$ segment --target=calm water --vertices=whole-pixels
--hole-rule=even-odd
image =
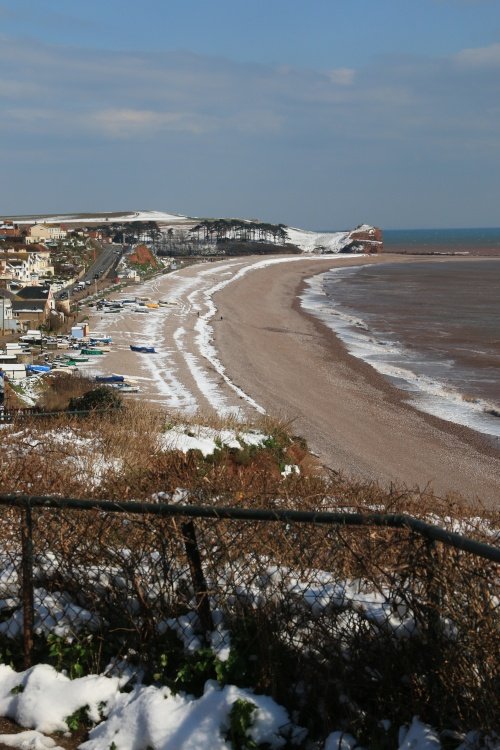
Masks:
[[[383,234],[384,240],[384,246],[387,251],[410,252],[424,253],[429,252],[448,252],[478,254],[483,253],[500,254],[500,228],[483,228],[477,229],[468,228],[464,229],[429,229],[407,230],[384,230]]]
[[[401,263],[394,262],[378,266],[333,270],[310,281],[309,290],[303,298],[303,305],[329,325],[341,336],[351,353],[367,361],[399,387],[408,392],[408,397],[418,408],[448,420],[469,426],[484,433],[500,437],[500,418],[488,412],[500,412],[500,258],[496,259]]]

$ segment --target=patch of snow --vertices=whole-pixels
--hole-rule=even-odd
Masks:
[[[414,717],[410,727],[402,727],[399,732],[398,750],[440,750],[441,746],[437,733],[428,725],[424,724],[416,717]],[[354,748],[362,750],[356,739],[350,734],[339,731],[335,731],[328,736],[325,742],[323,750],[354,750]]]
[[[8,666],[0,663],[0,715],[9,717],[21,726],[35,729],[43,733],[68,732],[66,719],[80,709],[87,706],[87,712],[91,721],[100,722],[102,717],[99,707],[115,704],[120,684],[119,678],[92,675],[72,680],[49,665],[40,664],[21,673],[17,673]]]
[[[93,630],[98,626],[99,622],[98,618],[90,612],[74,603],[68,594],[59,592],[49,592],[42,588],[37,588],[34,592],[34,625],[36,634],[48,634],[52,633],[60,637],[66,637],[73,633],[77,632],[82,628]],[[18,600],[12,600],[9,604],[18,606],[11,616],[0,623],[0,633],[14,639],[22,637],[23,629],[23,618],[22,609]],[[0,602],[0,612],[2,607]]]
[[[231,750],[232,744],[224,737],[229,727],[231,708],[238,699],[254,703],[256,709],[249,735],[256,743],[268,743],[272,749],[283,747],[287,742],[280,731],[291,724],[286,710],[274,702],[271,698],[232,686],[222,688],[213,681],[208,681],[203,694],[199,699],[181,694],[174,695],[168,688],[141,687],[128,694],[118,695],[114,706],[105,721],[89,732],[89,740],[80,746],[81,750],[106,750],[112,745],[124,750],[132,750],[149,746],[160,750],[198,750],[203,747],[212,750]]]
[[[56,745],[56,741],[35,730],[29,730],[12,734],[0,734],[0,744],[15,748],[22,750],[46,750],[50,749],[57,750],[64,750],[60,746]]]
[[[351,242],[350,231],[329,233],[321,233],[290,227],[286,229],[290,242],[298,247],[305,253],[339,253]]]
[[[83,750],[107,750],[112,746],[125,750],[132,750],[149,746],[161,750],[192,750],[202,748],[213,750],[231,750],[231,742],[225,738],[230,722],[230,711],[237,700],[248,701],[256,707],[248,734],[255,743],[267,743],[272,748],[282,748],[286,743],[284,732],[290,733],[292,741],[304,739],[305,731],[291,724],[286,710],[269,697],[230,685],[223,687],[212,681],[207,681],[202,697],[196,698],[180,693],[174,695],[169,688],[138,685],[131,693],[120,693],[120,687],[125,684],[126,678],[92,675],[72,680],[48,665],[41,664],[18,674],[8,665],[0,665],[0,715],[8,716],[21,726],[34,729],[39,733],[68,732],[67,718],[85,707],[90,721],[97,725],[90,731],[88,741],[79,746]],[[55,745],[32,733],[24,733],[24,738],[34,750],[44,750]],[[13,746],[23,747],[19,738]]]
[[[71,223],[83,225],[97,223],[101,224],[105,222],[109,224],[127,222],[147,222],[151,221],[169,224],[192,222],[197,221],[183,215],[154,211],[141,211],[127,212],[117,215],[117,212],[104,212],[91,216],[71,214],[49,215],[39,215],[34,218],[24,218],[16,219],[16,223],[22,225],[26,224],[41,223],[53,224],[58,223],[71,224]]]
[[[347,733],[339,731],[335,731],[328,736],[324,745],[324,750],[354,750],[354,748],[362,749],[358,744],[356,739],[351,735]]]
[[[401,728],[399,734],[399,746],[398,750],[438,750],[441,746],[437,733],[429,726],[421,722],[418,717],[414,717],[409,728]]]
[[[208,427],[193,425],[178,425],[159,436],[159,447],[163,450],[179,450],[185,453],[191,450],[200,450],[204,456],[212,455],[216,449],[223,447],[242,449],[246,445],[262,445],[266,438],[264,434],[255,431],[251,432],[238,432],[231,430],[218,430]]]
[[[200,636],[200,624],[198,616],[195,610],[175,618],[169,618],[164,621],[159,623],[158,628],[158,632],[161,636],[168,628],[174,631],[183,644],[184,650],[188,653],[194,653],[202,648],[202,642]]]

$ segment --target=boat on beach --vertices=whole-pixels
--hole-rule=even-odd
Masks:
[[[104,351],[100,349],[96,349],[86,348],[80,351],[81,355],[103,355]]]
[[[123,375],[112,374],[112,375],[95,376],[95,382],[110,384],[115,383],[124,383],[125,379]]]
[[[26,372],[39,374],[41,373],[45,373],[50,372],[52,368],[51,365],[37,365],[27,364],[25,370],[26,368]]]
[[[115,389],[120,393],[136,393],[140,392],[140,388],[136,385],[125,383],[111,383],[111,387]]]
[[[90,336],[89,339],[89,344],[92,346],[97,346],[101,344],[111,344],[112,342],[112,337],[108,336]]]
[[[142,353],[156,353],[156,351],[155,347],[146,345],[130,345],[131,352],[132,351]]]

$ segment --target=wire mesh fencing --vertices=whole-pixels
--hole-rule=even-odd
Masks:
[[[131,680],[165,684],[197,694],[210,677],[268,694],[287,707],[294,719],[319,737],[342,725],[361,734],[382,718],[398,723],[409,719],[408,710],[438,727],[496,729],[500,712],[499,549],[401,516],[302,513],[148,504],[0,497],[0,657],[20,667],[44,660],[76,677],[86,673],[129,674]]]

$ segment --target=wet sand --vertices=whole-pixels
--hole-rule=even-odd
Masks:
[[[215,299],[223,318],[215,333],[216,346],[231,378],[265,407],[268,412],[293,421],[293,432],[305,436],[310,447],[327,467],[364,479],[423,487],[430,485],[438,494],[457,492],[471,500],[480,498],[491,507],[500,507],[500,451],[493,441],[473,431],[421,413],[405,403],[401,392],[392,386],[370,366],[348,354],[343,344],[326,326],[301,310],[298,297],[303,280],[324,270],[306,260],[301,264],[280,265],[253,272],[240,281],[225,288]],[[382,256],[369,262],[395,261],[395,257]],[[337,264],[331,259],[328,268]]]
[[[98,363],[100,372],[117,372],[138,378],[142,390],[138,397],[169,409],[193,412],[228,414],[238,412],[250,421],[259,415],[251,398],[271,415],[290,420],[293,432],[303,436],[324,465],[361,479],[423,488],[429,485],[439,494],[458,493],[471,501],[479,498],[490,507],[500,508],[500,446],[476,432],[419,412],[404,402],[404,395],[368,365],[351,356],[329,328],[301,310],[298,295],[305,279],[340,265],[394,262],[395,255],[368,258],[345,259],[307,257],[251,270],[232,281],[233,277],[248,266],[263,261],[262,257],[231,259],[217,263],[196,265],[129,289],[122,295],[145,294],[157,299],[175,296],[177,305],[152,312],[151,317],[129,314],[91,316],[91,328],[113,335],[113,351]],[[212,329],[217,360],[211,359],[200,344],[200,324],[204,317]],[[140,340],[157,345],[158,355],[138,355],[130,352],[129,345]],[[209,298],[215,303],[218,311],[211,310]],[[230,280],[219,292],[214,288]],[[419,260],[406,257],[405,263]]]

